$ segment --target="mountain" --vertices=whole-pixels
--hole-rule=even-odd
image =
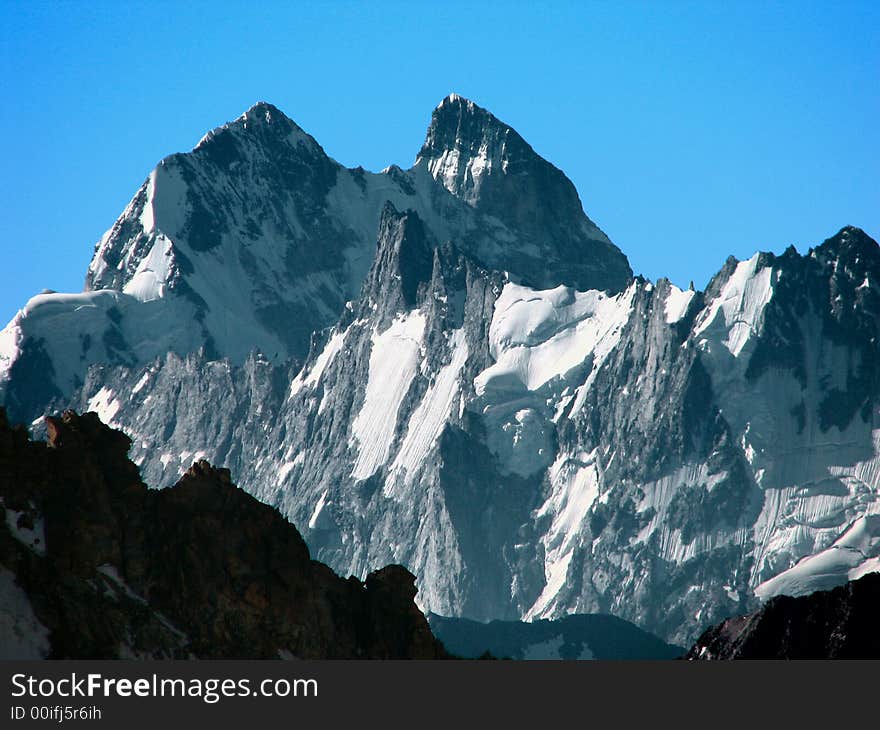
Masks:
[[[483,237],[470,251],[488,268],[515,272],[521,282],[537,288],[550,288],[562,283],[581,289],[600,288],[616,292],[626,288],[632,273],[625,259],[602,231],[585,215],[575,188],[562,172],[538,155],[517,132],[471,101],[452,93],[434,111],[424,144],[416,159],[416,168],[426,167],[433,178],[454,196],[482,214],[484,222],[492,225],[499,221],[517,234],[514,242],[501,235]]]
[[[625,258],[585,215],[570,182],[505,124],[471,102],[453,95],[438,105],[414,167],[375,174],[340,167],[275,108],[262,104],[204,139],[193,152],[165,160],[180,185],[145,187],[98,246],[84,294],[37,296],[0,334],[0,395],[14,419],[40,427],[41,415],[63,407],[92,411],[133,438],[132,457],[148,483],[169,487],[199,458],[223,465],[254,495],[299,525],[314,556],[342,574],[362,577],[390,562],[405,565],[418,577],[421,609],[483,621],[551,619],[574,613],[612,613],[679,645],[688,645],[707,625],[754,610],[770,596],[834,586],[878,567],[880,460],[877,361],[880,249],[865,232],[848,226],[814,249],[728,260],[702,293],[632,276]],[[154,261],[158,230],[177,265],[162,269]],[[160,268],[165,284],[145,293]]]
[[[580,285],[615,290],[624,287],[631,274],[626,258],[584,214],[573,187],[563,174],[537,156],[511,128],[474,105],[453,94],[434,111],[429,139],[438,135],[450,143],[469,180],[483,183],[464,197],[453,195],[446,181],[450,161],[440,165],[438,145],[426,143],[414,167],[407,171],[393,166],[379,174],[345,168],[328,157],[317,142],[272,105],[261,101],[236,120],[208,133],[190,153],[170,155],[153,170],[119,218],[96,245],[82,295],[43,294],[32,299],[0,336],[0,379],[11,418],[23,420],[53,399],[62,404],[82,385],[91,364],[141,366],[170,352],[182,356],[202,349],[210,359],[225,359],[239,365],[255,350],[274,362],[306,356],[312,333],[334,324],[350,299],[356,297],[373,258],[379,217],[386,202],[419,212],[437,240],[451,239],[501,269],[528,272],[550,267],[551,276],[567,276]],[[515,215],[498,217],[499,196],[504,189],[522,198]],[[540,172],[538,181],[523,183],[532,169]],[[489,150],[476,139],[495,140],[499,145]],[[541,227],[550,218],[556,220],[552,232]],[[38,369],[44,376],[34,383],[29,375]]]
[[[48,421],[49,443],[30,441],[25,430],[10,427],[0,409],[0,497],[5,514],[0,533],[0,658],[443,658],[446,654],[413,602],[415,578],[401,566],[388,566],[369,575],[364,583],[352,578],[345,580],[312,559],[298,531],[275,510],[261,504],[231,483],[228,471],[202,461],[193,465],[173,488],[151,491],[140,481],[137,468],[126,456],[131,440],[103,425],[93,413],[79,416],[70,411]]]
[[[880,605],[880,575],[872,573],[828,591],[821,591],[799,597],[779,596],[770,600],[753,614],[727,620],[703,633],[687,654],[687,659],[698,660],[745,659],[877,659],[880,655],[880,630],[875,619]]]
[[[539,620],[534,622],[494,621],[483,623],[466,619],[445,617],[430,613],[428,617],[432,630],[448,650],[463,658],[479,658],[487,653],[495,657],[522,660],[664,660],[680,658],[684,653],[684,649],[666,643],[628,622],[613,616],[600,614],[567,616],[556,620]]]

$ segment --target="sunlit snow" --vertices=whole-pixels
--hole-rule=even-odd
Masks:
[[[366,479],[387,461],[394,435],[399,407],[418,369],[426,320],[421,310],[416,310],[398,318],[383,332],[373,334],[368,378],[363,405],[352,425],[352,446],[358,450],[352,473],[354,479]]]

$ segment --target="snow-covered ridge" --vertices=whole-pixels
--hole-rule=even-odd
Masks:
[[[685,315],[696,292],[693,290],[682,290],[673,285],[670,285],[670,290],[665,303],[665,308],[666,322],[669,324],[674,324],[680,321]]]
[[[181,353],[194,350],[200,340],[198,331],[167,326],[171,322],[192,317],[192,307],[183,302],[168,303],[164,300],[142,301],[127,293],[111,290],[99,290],[77,294],[49,293],[32,297],[0,334],[0,384],[9,377],[9,370],[28,343],[38,343],[51,365],[52,380],[48,381],[64,393],[71,393],[79,386],[89,364],[115,361],[120,354],[146,362],[170,351]]]
[[[720,326],[726,328],[726,336],[722,343],[734,357],[739,356],[746,344],[759,327],[761,314],[773,295],[773,269],[768,266],[758,268],[760,254],[756,254],[749,259],[738,263],[734,271],[700,318],[694,332],[698,336]]]
[[[597,368],[618,341],[622,327],[629,315],[635,284],[622,294],[611,297],[600,291],[581,292],[562,286],[552,290],[538,291],[508,282],[497,300],[489,332],[490,352],[496,363],[476,377],[475,386],[478,396],[491,391],[522,387],[533,392],[556,378],[561,378],[592,356],[592,369]]]

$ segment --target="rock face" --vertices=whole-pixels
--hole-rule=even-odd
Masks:
[[[628,622],[613,616],[600,614],[567,616],[556,620],[540,620],[532,622],[494,621],[483,623],[460,618],[452,618],[429,614],[428,618],[432,629],[445,646],[457,656],[464,658],[479,658],[487,653],[494,657],[521,660],[664,660],[680,658],[685,650],[668,644]]]
[[[148,483],[169,487],[198,458],[225,464],[248,491],[298,524],[315,558],[361,579],[388,562],[406,565],[418,578],[420,608],[480,620],[554,618],[573,613],[611,613],[686,646],[706,627],[780,593],[803,593],[845,582],[880,566],[880,352],[880,247],[865,233],[849,226],[807,253],[757,254],[744,262],[730,258],[704,291],[682,291],[669,282],[632,278],[625,258],[584,214],[571,183],[506,125],[472,103],[452,95],[435,110],[424,146],[411,170],[350,171],[327,159],[314,141],[272,107],[261,105],[207,137],[191,154],[170,157],[98,246],[84,294],[36,296],[0,335],[0,395],[14,420],[27,422],[62,406],[93,412],[132,437],[132,456]],[[155,261],[158,230],[174,262],[165,271]],[[178,169],[179,183],[162,202],[163,176]]]
[[[626,288],[632,275],[628,264],[608,238],[584,213],[575,188],[562,172],[540,157],[516,131],[470,101],[454,94],[445,99],[434,112],[425,142],[417,158],[416,166],[426,166],[433,178],[457,198],[492,220],[503,221],[519,234],[515,245],[487,238],[473,253],[489,268],[515,272],[522,282],[536,288],[551,288],[563,283],[579,289],[602,288],[616,292]]]
[[[796,598],[781,596],[773,598],[753,614],[727,620],[703,633],[687,654],[686,658],[700,660],[735,659],[880,659],[880,631],[876,619],[880,603],[880,574],[873,573],[834,589]]]
[[[22,428],[11,429],[0,410],[0,494],[6,518],[0,530],[0,604],[7,623],[0,625],[0,653],[5,658],[439,658],[446,654],[413,601],[416,592],[414,578],[404,567],[391,565],[368,575],[366,582],[341,578],[311,557],[298,531],[273,508],[263,505],[231,483],[228,471],[197,461],[173,488],[150,491],[140,480],[137,467],[125,457],[131,440],[102,424],[94,413],[78,416],[69,410],[60,418],[48,418],[48,443],[30,441]]]

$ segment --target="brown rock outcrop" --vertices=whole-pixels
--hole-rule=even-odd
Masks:
[[[23,428],[11,428],[0,409],[0,493],[7,518],[0,528],[0,564],[14,573],[17,585],[24,591],[39,622],[49,630],[50,656],[60,658],[164,657],[239,658],[439,658],[447,655],[413,601],[416,592],[414,576],[401,566],[389,566],[369,575],[364,583],[355,578],[344,579],[312,559],[300,533],[273,508],[259,502],[231,482],[229,472],[199,460],[171,489],[151,490],[141,481],[137,467],[128,459],[129,437],[102,424],[95,414],[66,412],[59,418],[47,418],[48,443],[31,441]]]

